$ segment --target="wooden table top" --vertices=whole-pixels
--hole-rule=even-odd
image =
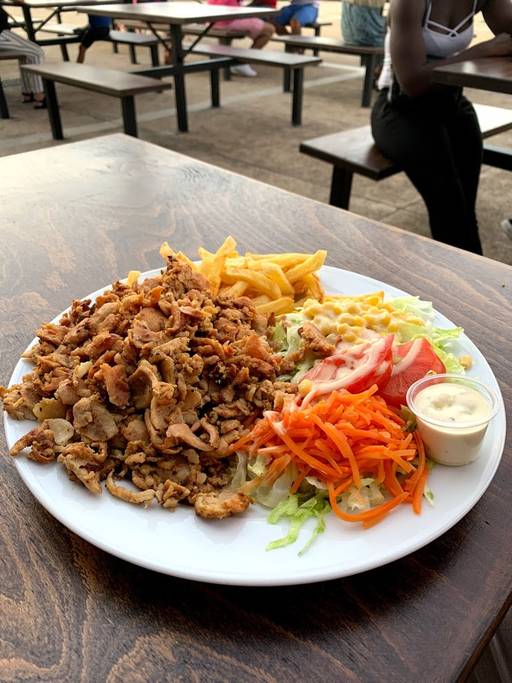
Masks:
[[[140,4],[116,4],[105,6],[95,6],[92,11],[89,7],[83,10],[90,14],[104,16],[110,16],[114,18],[121,18],[180,25],[198,22],[210,22],[233,19],[270,16],[277,13],[277,10],[259,7],[245,7],[214,5],[209,5],[196,2],[149,2]],[[79,6],[76,11],[81,11]]]
[[[512,57],[499,57],[497,58],[486,58],[462,62],[435,68],[433,74],[434,81],[442,84],[468,87],[508,94],[512,94]]]
[[[375,681],[452,681],[467,674],[511,602],[512,568],[511,526],[512,444],[510,439],[493,483],[476,507],[444,536],[406,558],[376,570],[350,578],[306,586],[253,589],[205,585],[156,574],[110,556],[83,541],[54,520],[31,496],[8,458],[0,459],[0,488],[2,492],[0,612],[0,680],[108,681],[288,681],[292,680]],[[330,264],[369,275],[435,302],[436,308],[462,326],[486,356],[500,382],[508,411],[512,408],[512,358],[510,336],[512,313],[512,268],[280,190],[121,134],[0,158],[3,200],[0,220],[0,378],[5,382],[41,320],[50,320],[72,301],[135,269],[144,270],[162,266],[158,251],[163,240],[193,256],[200,244],[213,251],[230,231],[245,251],[305,251],[328,247]]]

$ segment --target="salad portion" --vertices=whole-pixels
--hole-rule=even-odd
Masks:
[[[433,464],[427,457],[413,417],[405,407],[407,391],[414,382],[430,374],[444,373],[448,370],[463,373],[471,358],[458,358],[453,351],[453,343],[461,334],[462,328],[443,329],[433,326],[434,312],[432,304],[413,296],[385,300],[383,291],[359,296],[327,296],[323,301],[307,300],[295,312],[277,317],[271,342],[285,360],[286,378],[298,386],[298,396],[290,399],[277,411],[267,411],[251,432],[232,446],[248,476],[241,488],[260,503],[273,509],[267,518],[271,524],[285,517],[290,521],[289,534],[267,546],[270,550],[294,542],[303,524],[310,518],[316,518],[314,530],[303,552],[325,528],[325,514],[332,510],[343,522],[360,522],[364,528],[375,525],[402,503],[410,504],[414,513],[420,514],[423,498],[433,503],[433,494],[426,483]]]

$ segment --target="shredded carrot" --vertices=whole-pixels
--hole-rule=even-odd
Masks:
[[[424,446],[418,433],[405,433],[405,421],[378,395],[377,385],[356,395],[345,391],[335,391],[324,399],[309,403],[306,407],[295,405],[285,407],[281,413],[271,412],[254,425],[253,430],[232,446],[230,450],[265,455],[273,461],[263,478],[265,482],[274,481],[290,463],[294,463],[298,471],[290,491],[295,494],[300,488],[306,476],[315,477],[326,485],[332,510],[341,519],[348,522],[361,522],[366,529],[379,522],[401,503],[412,503],[413,511],[420,514],[422,497],[428,475]],[[351,487],[361,488],[363,478],[372,477],[388,495],[383,503],[362,512],[347,513],[340,505],[338,498]]]

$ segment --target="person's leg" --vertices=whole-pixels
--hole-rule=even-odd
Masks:
[[[34,43],[8,30],[0,33],[0,48],[12,49],[22,54],[22,62],[26,64],[42,64],[44,59],[44,53],[41,47]],[[29,74],[22,70],[21,72],[22,86],[22,91],[24,95],[33,93],[34,97],[37,102],[42,102],[44,98],[42,79],[38,76],[34,74]]]
[[[377,145],[385,156],[400,164],[422,197],[427,208],[433,238],[448,244],[477,253],[481,253],[476,224],[467,200],[463,181],[456,164],[447,128],[439,116],[439,105],[422,97],[422,102],[403,110],[389,104],[386,99],[386,93],[381,93],[372,111],[372,132]]]
[[[258,49],[262,49],[270,40],[274,32],[274,25],[268,22],[263,22],[260,31],[257,36],[253,38],[252,48]]]
[[[95,42],[99,40],[105,40],[108,36],[111,30],[107,27],[96,27],[88,26],[83,32],[81,36],[81,41],[78,52],[77,63],[84,63],[86,52],[93,44]]]
[[[461,96],[453,116],[447,122],[447,129],[455,164],[462,184],[467,206],[467,224],[474,227],[468,234],[468,239],[472,244],[471,252],[481,253],[481,249],[476,212],[476,204],[483,152],[483,143],[477,115],[472,105],[465,97]]]

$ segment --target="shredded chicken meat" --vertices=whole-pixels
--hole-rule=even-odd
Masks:
[[[198,516],[220,519],[245,510],[251,501],[245,496],[224,490],[230,482],[233,460],[229,446],[243,436],[263,411],[273,409],[293,387],[276,380],[281,371],[282,357],[273,353],[267,341],[267,320],[256,313],[248,298],[212,297],[207,281],[181,260],[170,257],[166,270],[159,276],[129,285],[118,282],[93,301],[75,301],[57,324],[47,323],[37,331],[38,343],[23,354],[35,367],[19,385],[0,389],[4,408],[13,419],[37,419],[40,424],[12,446],[12,456],[28,448],[28,457],[43,463],[59,461],[72,479],[98,495],[104,482],[109,493],[123,500],[145,506],[155,501],[171,511],[181,502],[193,505]],[[318,344],[322,343],[313,330],[303,330]]]

